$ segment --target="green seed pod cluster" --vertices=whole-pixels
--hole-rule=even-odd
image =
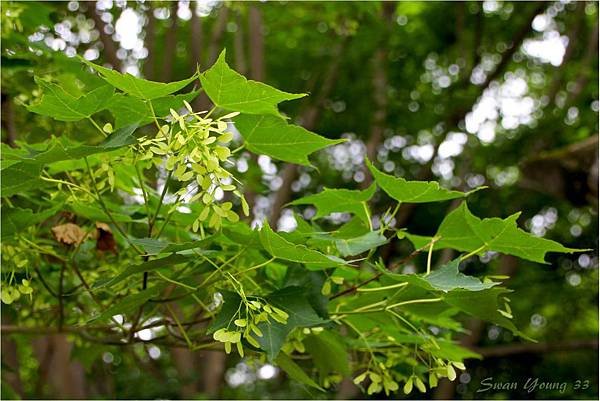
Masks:
[[[424,394],[427,390],[424,375],[429,371],[428,383],[430,388],[436,388],[440,378],[448,378],[451,382],[455,380],[457,376],[456,369],[465,370],[464,364],[460,362],[450,361],[445,361],[439,358],[434,358],[434,365],[427,367],[427,371],[413,369],[413,373],[408,377],[393,370],[391,368],[397,364],[396,356],[390,354],[385,359],[385,363],[371,359],[365,371],[354,378],[354,383],[358,385],[363,382],[368,378],[370,383],[367,389],[367,394],[376,394],[383,390],[387,395],[398,390],[400,382],[404,381],[403,393],[409,395],[415,388]],[[414,359],[412,359],[413,364],[419,363]],[[420,374],[416,373],[418,371],[422,372]]]
[[[10,245],[6,244],[2,244],[2,266],[3,274],[10,278],[3,283],[0,298],[3,303],[10,304],[19,299],[23,295],[28,295],[31,299],[33,291],[30,280],[23,277],[20,281],[15,277],[15,273],[20,273],[24,270],[28,278],[27,269],[30,262],[26,255],[29,249],[19,243]]]
[[[353,381],[357,385],[363,382],[368,377],[371,382],[367,390],[368,394],[378,393],[383,389],[388,396],[390,392],[398,390],[399,386],[396,380],[392,376],[392,372],[388,369],[384,363],[381,362],[377,363],[373,363],[369,369],[356,377]]]
[[[226,121],[240,113],[231,113],[216,119],[201,116],[202,113],[194,113],[188,102],[184,102],[189,114],[181,115],[171,108],[171,123],[161,126],[155,138],[141,138],[138,143],[143,160],[151,160],[157,165],[164,165],[170,176],[185,184],[176,194],[179,198],[190,192],[189,184],[195,182],[196,192],[188,202],[200,200],[204,207],[192,225],[192,230],[196,232],[205,221],[212,228],[218,229],[222,224],[223,218],[233,223],[239,220],[238,214],[232,210],[233,203],[229,202],[218,203],[215,197],[217,190],[228,192],[239,198],[245,215],[249,215],[249,207],[242,194],[232,182],[237,181],[233,175],[223,167],[232,153],[228,146],[233,138],[233,134],[227,131],[228,125]]]
[[[263,322],[268,322],[272,319],[282,324],[286,324],[289,315],[284,311],[272,305],[261,299],[257,299],[249,300],[244,297],[238,312],[228,327],[219,329],[213,333],[213,338],[217,341],[224,343],[225,350],[228,355],[231,351],[232,344],[235,344],[239,354],[242,358],[244,354],[242,343],[242,338],[256,348],[260,348],[260,344],[252,335],[259,337],[264,335],[257,325]],[[243,305],[245,310],[243,314],[242,310]]]

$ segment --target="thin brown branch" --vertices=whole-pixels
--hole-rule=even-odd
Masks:
[[[576,340],[557,342],[515,344],[501,345],[490,347],[470,347],[473,351],[478,353],[485,358],[499,358],[522,354],[532,354],[554,352],[559,352],[585,350],[598,350],[598,339],[586,339],[582,340]]]

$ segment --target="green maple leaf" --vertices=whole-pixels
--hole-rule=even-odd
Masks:
[[[373,176],[378,186],[386,192],[391,197],[399,202],[408,203],[422,203],[442,201],[464,197],[486,187],[481,187],[469,192],[465,192],[450,190],[440,187],[439,183],[434,181],[408,181],[402,178],[389,175],[382,172],[375,168],[367,159],[367,165]]]
[[[284,260],[305,264],[308,269],[313,270],[318,270],[343,265],[345,262],[341,259],[331,256],[325,255],[317,251],[310,249],[304,245],[291,243],[278,234],[273,231],[266,222],[265,222],[259,234],[260,241],[265,250],[274,257]]]
[[[196,74],[184,80],[167,83],[157,82],[151,81],[136,77],[130,74],[123,74],[117,71],[104,67],[98,65],[84,59],[80,59],[87,65],[99,73],[104,80],[114,87],[130,95],[141,99],[148,100],[164,97],[173,93],[183,88],[196,79]]]
[[[215,105],[224,109],[252,114],[269,114],[275,116],[280,116],[277,106],[282,101],[292,100],[304,97],[307,94],[293,94],[282,91],[260,82],[249,80],[229,67],[225,60],[225,50],[223,50],[214,65],[200,75],[200,79],[202,86],[206,93]]]
[[[520,213],[516,213],[504,219],[498,218],[489,218],[481,219],[473,215],[464,201],[459,207],[447,215],[441,224],[436,234],[440,239],[434,244],[434,249],[450,248],[466,252],[482,253],[486,251],[495,251],[535,262],[545,263],[545,253],[552,252],[570,253],[586,251],[582,249],[568,248],[554,241],[537,237],[518,228],[517,221]],[[421,247],[432,241],[430,237],[407,234],[407,236],[416,247]]]
[[[314,218],[320,218],[335,212],[346,212],[354,214],[364,222],[369,222],[369,214],[366,204],[371,198],[375,192],[376,186],[372,185],[365,190],[332,189],[326,188],[317,194],[309,195],[293,201],[289,205],[314,205],[317,210]]]
[[[247,149],[258,154],[264,154],[279,160],[302,165],[311,166],[308,156],[316,151],[345,141],[344,139],[336,140],[328,139],[305,129],[300,126],[289,124],[282,118],[269,115],[251,115],[245,114],[235,118],[236,127],[244,139]]]
[[[88,118],[92,115],[106,108],[111,100],[115,89],[108,85],[101,86],[80,97],[76,97],[68,93],[60,86],[36,77],[35,81],[44,91],[42,97],[38,103],[28,106],[29,111],[54,118],[55,120],[71,122]]]

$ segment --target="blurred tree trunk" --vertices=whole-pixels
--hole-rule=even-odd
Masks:
[[[374,54],[372,61],[373,74],[372,79],[374,110],[372,115],[371,128],[369,138],[366,144],[366,155],[369,160],[376,161],[377,151],[384,139],[384,133],[387,116],[388,102],[388,78],[387,74],[388,64],[388,56],[389,50],[387,44],[387,39],[392,28],[394,13],[395,15],[396,2],[385,2],[382,7],[381,17],[383,26],[382,34],[382,38]],[[367,188],[372,182],[372,177],[370,173],[367,169],[363,169],[365,177],[360,186],[363,189]]]
[[[71,353],[73,346],[68,340],[66,334],[54,334],[41,337],[34,340],[33,344],[34,354],[39,361],[40,381],[38,384],[40,391],[36,391],[36,394],[42,394],[42,384],[48,384],[50,398],[67,399],[83,399],[87,398],[84,368],[81,363],[71,360]]]
[[[117,47],[111,36],[105,32],[105,24],[97,13],[96,10],[96,2],[91,2],[87,4],[87,14],[94,22],[96,28],[99,32],[100,40],[103,46],[103,53],[105,61],[109,63],[115,70],[120,70],[121,64],[117,56]]]
[[[208,44],[205,44],[203,38],[204,36],[202,32],[203,28],[202,20],[196,16],[192,22],[192,39],[193,57],[196,61],[196,64],[201,70],[211,66],[216,61],[222,46],[222,41],[225,31],[229,14],[229,10],[226,4],[222,4],[219,9],[217,17],[212,28]],[[194,110],[201,111],[206,111],[210,109],[211,102],[205,92],[201,92],[199,96],[194,100],[193,105]],[[203,53],[201,49],[207,49]]]
[[[178,1],[171,2],[170,13],[170,25],[166,32],[165,39],[163,66],[163,71],[161,79],[162,82],[169,82],[173,81],[173,70],[177,55],[177,40],[178,18],[177,14],[178,6]]]
[[[598,42],[599,26],[597,21],[590,32],[590,34],[587,42],[588,46],[585,55],[582,61],[583,68],[582,68],[576,81],[574,90],[570,94],[566,103],[566,108],[573,104],[586,87],[589,81],[592,70],[593,60],[598,58]]]
[[[247,75],[247,64],[245,48],[244,43],[244,28],[239,10],[236,14],[236,20],[237,30],[234,36],[235,65],[238,72],[243,75]]]
[[[266,77],[264,53],[264,46],[263,23],[261,11],[256,5],[252,4],[249,8],[248,13],[249,49],[250,61],[250,78],[259,81],[264,82]],[[260,182],[255,183],[250,183],[244,195],[249,206],[251,220],[253,216],[252,211],[254,207],[256,199],[256,188],[260,186]],[[257,155],[251,152],[251,163],[257,165]]]
[[[208,48],[208,56],[207,65],[210,66],[216,61],[219,54],[222,49],[222,41],[226,28],[228,20],[229,14],[229,8],[225,5],[221,5],[219,10],[218,15],[213,27],[211,35],[211,39]]]
[[[192,11],[191,26],[190,32],[191,32],[190,44],[191,48],[191,63],[192,61],[191,70],[192,72],[201,71],[205,66],[202,61],[203,56],[203,48],[205,48],[203,26],[203,20],[198,16],[197,11],[198,2],[197,1],[191,2],[190,7]],[[208,110],[210,106],[210,102],[206,94],[203,92],[196,97],[192,103],[192,106],[195,111],[201,111]]]
[[[329,64],[325,71],[319,92],[317,96],[304,110],[301,114],[300,120],[300,124],[308,130],[314,130],[316,126],[322,110],[323,103],[330,94],[334,87],[337,80],[337,74],[341,64],[343,51],[348,43],[348,37],[344,36],[337,44],[332,53]],[[298,166],[291,164],[285,164],[282,173],[282,185],[276,193],[274,199],[269,220],[270,225],[275,228],[279,220],[284,205],[291,201],[292,193],[291,186],[298,176]]]
[[[1,371],[2,375],[2,381],[6,383],[14,392],[22,398],[24,398],[23,388],[20,376],[19,367],[19,362],[17,346],[16,342],[8,335],[3,335],[1,338],[1,347],[2,351],[1,355],[2,369]],[[2,317],[2,325],[10,324],[10,320],[6,312]]]
[[[155,53],[156,31],[156,18],[154,17],[153,10],[152,2],[149,2],[147,5],[146,15],[147,23],[145,30],[145,47],[148,51],[148,55],[144,63],[143,69],[144,77],[149,80],[152,80],[155,75]]]
[[[202,389],[203,393],[209,398],[218,398],[220,393],[221,387],[224,382],[225,364],[227,355],[223,352],[208,351],[204,351],[199,353],[200,370],[203,378]]]
[[[6,132],[4,140],[10,147],[16,147],[15,141],[17,138],[17,134],[16,127],[14,119],[15,118],[14,111],[14,106],[12,102],[12,98],[7,93],[1,93],[1,109],[2,117],[1,122]]]
[[[202,65],[201,60],[202,54],[201,50],[204,43],[203,32],[203,28],[202,19],[198,16],[197,11],[197,7],[198,1],[190,2],[190,7],[192,14],[190,21],[190,28],[191,36],[190,40],[191,54],[191,70],[194,72]]]
[[[265,67],[264,44],[263,23],[261,11],[256,5],[252,4],[249,8],[249,33],[250,69],[251,77],[255,80],[264,82],[266,74]]]
[[[579,37],[582,25],[583,25],[585,16],[585,2],[578,2],[576,6],[575,14],[573,18],[573,22],[567,35],[568,39],[568,43],[560,67],[555,70],[553,80],[552,80],[548,94],[548,106],[554,106],[556,96],[560,89],[564,79],[565,70],[566,66],[573,56],[576,45],[580,44]]]

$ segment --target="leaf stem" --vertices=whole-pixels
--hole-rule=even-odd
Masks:
[[[88,117],[89,120],[100,133],[105,137],[107,137],[107,135],[101,127],[90,117]]]
[[[129,244],[138,254],[143,255],[144,253],[130,240],[128,236],[122,228],[116,221],[108,209],[101,196],[97,188],[96,180],[92,171],[90,168],[89,163],[87,157],[83,157],[87,168],[88,173],[92,179],[93,187],[97,200],[105,213],[119,232],[125,239]]]
[[[156,116],[156,114],[152,104],[151,100],[147,100],[146,103],[148,104],[151,111],[154,122],[158,130],[160,131],[161,129],[160,125]]]
[[[477,254],[484,250],[487,246],[487,244],[485,244],[471,252],[466,255],[461,257],[459,261],[463,261],[467,259],[472,256]]]
[[[145,189],[145,187],[141,173],[137,164],[134,161],[134,165],[140,186],[143,195],[146,211],[147,212],[148,224],[150,224],[151,214],[149,206],[148,195]]]
[[[168,174],[162,191],[160,197],[158,205],[155,213],[152,219],[149,223],[149,237],[153,236],[152,235],[152,231],[157,218],[159,214],[165,197],[168,190],[168,186],[170,182],[171,177],[173,173],[172,169]]]
[[[404,283],[399,283],[391,285],[373,288],[359,288],[358,287],[357,292],[372,292],[383,291],[391,289],[404,287],[409,284],[407,283],[409,282],[402,282]]]
[[[438,302],[442,300],[442,298],[431,298],[429,299],[418,299],[405,301],[393,304],[392,305],[388,305],[385,309],[386,310],[392,309],[396,307],[410,304],[427,303]]]
[[[363,201],[362,203],[361,201],[368,223],[370,232],[371,231],[373,231],[373,227],[371,219],[371,215],[368,208],[367,203]]]
[[[238,274],[240,275],[248,272],[259,268],[264,266],[276,260],[276,257],[272,257],[272,258],[264,262],[248,268],[239,272]]]
[[[429,275],[431,270],[431,261],[433,249],[436,240],[435,238],[430,242],[429,251],[428,249],[427,266],[426,275]]]

